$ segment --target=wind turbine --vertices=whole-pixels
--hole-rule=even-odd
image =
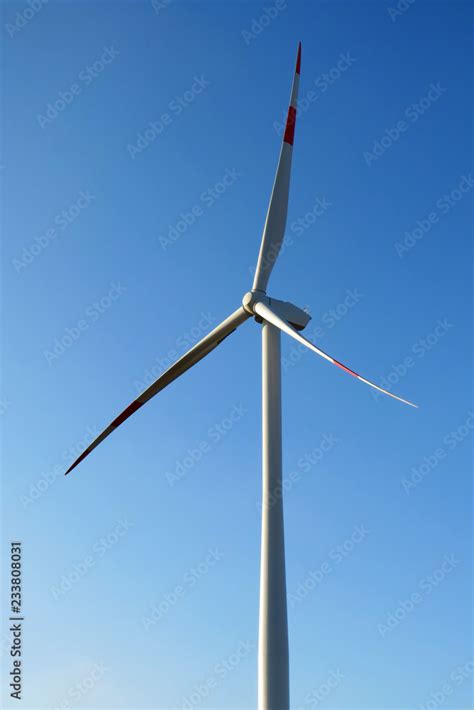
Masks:
[[[267,296],[268,281],[283,241],[286,223],[301,64],[301,43],[299,43],[287,119],[275,178],[266,218],[252,290],[244,295],[241,306],[178,360],[138,397],[94,440],[68,469],[67,475],[111,433],[149,400],[207,355],[251,316],[262,325],[262,440],[263,462],[260,594],[258,664],[258,710],[289,710],[289,665],[282,484],[281,374],[280,333],[285,333],[323,358],[364,383],[395,399],[414,407],[413,403],[399,397],[366,379],[319,348],[301,334],[311,317],[307,312],[290,303]]]

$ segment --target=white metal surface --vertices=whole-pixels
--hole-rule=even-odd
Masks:
[[[289,663],[287,613],[282,478],[281,384],[280,330],[265,321],[262,326],[262,523],[258,665],[258,710],[289,710]]]
[[[253,307],[255,313],[295,339],[323,358],[359,380],[382,393],[387,395],[412,407],[417,408],[418,405],[400,397],[368,380],[357,373],[320,349],[310,341],[299,333],[291,324],[286,322],[266,303],[262,301],[255,303]]]
[[[285,321],[289,323],[297,330],[303,330],[308,324],[311,319],[310,313],[287,301],[279,300],[257,291],[253,291],[245,293],[242,300],[242,305],[245,311],[253,316],[258,316],[255,311],[255,307],[257,303],[263,303],[267,305]]]
[[[289,110],[286,127],[283,137],[281,150],[263,232],[252,290],[266,292],[268,282],[274,265],[280,251],[284,236],[287,217],[294,135],[300,74],[301,44],[299,44],[295,72],[291,92]]]
[[[153,397],[203,358],[215,348],[229,335],[251,316],[243,307],[239,308],[195,345],[162,374],[112,421],[81,454],[66,471],[66,476],[107,437],[134,413]]]

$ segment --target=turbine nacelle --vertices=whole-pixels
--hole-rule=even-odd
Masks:
[[[286,322],[290,323],[296,330],[300,331],[304,329],[311,319],[311,315],[306,311],[289,302],[283,301],[269,297],[261,291],[252,291],[246,293],[242,300],[242,305],[244,309],[249,315],[254,316],[257,322],[261,323],[263,319],[256,311],[257,304],[262,303],[270,308],[282,319]]]

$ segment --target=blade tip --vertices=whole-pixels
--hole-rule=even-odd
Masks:
[[[67,470],[64,475],[66,476],[78,465],[79,461],[76,460]]]
[[[82,452],[82,453],[72,464],[65,473],[65,476],[69,474],[78,464],[82,462],[85,457],[90,453],[91,449],[90,447],[86,449]]]
[[[296,73],[299,75],[301,72],[301,46],[302,48],[301,41],[298,44],[297,60],[296,67]]]
[[[399,397],[398,399],[403,403],[404,403],[411,407],[418,409],[419,407],[420,406],[410,401]]]

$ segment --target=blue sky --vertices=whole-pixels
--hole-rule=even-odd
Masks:
[[[11,540],[22,540],[24,575],[24,708],[255,708],[260,526],[260,330],[252,321],[131,419],[66,479],[61,475],[85,444],[175,357],[235,309],[250,286],[280,144],[279,126],[287,105],[298,40],[304,47],[286,245],[272,275],[269,294],[311,308],[308,336],[351,367],[421,405],[416,411],[381,396],[283,339],[285,512],[292,699],[293,708],[472,708],[472,639],[471,332],[472,61],[470,43],[471,9],[461,2],[221,2],[163,2],[94,2],[4,3],[2,16],[3,128],[2,140],[4,353],[1,404],[3,431],[3,572]],[[2,643],[8,669],[8,627],[3,626]],[[5,707],[16,706],[3,688]]]

